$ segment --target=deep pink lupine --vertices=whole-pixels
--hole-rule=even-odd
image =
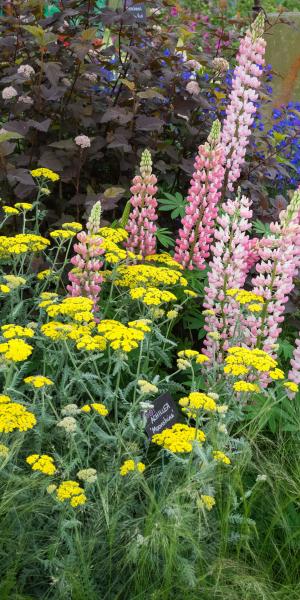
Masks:
[[[239,307],[233,298],[227,295],[227,291],[234,288],[243,288],[246,276],[246,266],[247,255],[244,250],[245,244],[249,241],[248,232],[251,228],[252,209],[250,210],[251,202],[244,196],[239,196],[234,200],[228,200],[222,207],[224,213],[217,218],[218,227],[215,233],[215,240],[211,248],[212,258],[209,264],[208,284],[205,290],[205,323],[204,327],[207,332],[212,332],[221,338],[217,341],[208,336],[204,342],[206,348],[204,351],[208,356],[213,357],[217,360],[221,360],[223,351],[229,346],[236,332],[237,324],[239,320]]]
[[[293,382],[297,384],[300,384],[300,334],[296,340],[292,358],[290,362],[291,368],[288,374],[288,379]]]
[[[86,296],[92,299],[94,303],[94,310],[97,309],[103,276],[101,274],[103,263],[100,257],[105,251],[102,246],[102,238],[96,233],[99,229],[100,225],[101,207],[100,202],[97,202],[92,209],[90,217],[87,226],[87,232],[82,231],[77,234],[77,243],[74,244],[74,250],[76,253],[71,259],[71,263],[76,267],[69,272],[68,277],[71,284],[66,287],[70,296]]]
[[[130,189],[132,194],[130,201],[133,209],[129,216],[128,222],[125,228],[129,232],[129,236],[124,246],[130,251],[140,254],[144,257],[155,253],[156,249],[156,235],[157,227],[155,223],[158,217],[156,212],[157,206],[157,201],[155,197],[157,190],[157,178],[152,172],[152,161],[150,152],[146,149],[142,154],[140,166],[140,174],[134,178]]]
[[[207,142],[199,147],[194,166],[195,170],[190,185],[184,217],[181,222],[182,227],[179,231],[179,236],[176,242],[174,257],[176,261],[191,270],[195,268],[204,269],[206,259],[209,255],[210,245],[212,241],[215,222],[217,214],[217,204],[221,195],[221,191],[224,175],[224,169],[222,165],[224,158],[223,148],[219,142],[220,136],[220,122],[215,120]]]
[[[259,245],[262,241],[257,238],[245,238],[243,246],[245,254],[245,260],[244,264],[245,272],[246,276],[249,272],[258,261],[260,257],[259,256]]]
[[[264,56],[266,43],[262,36],[264,29],[264,14],[260,13],[240,43],[237,59],[237,65],[234,71],[232,83],[232,90],[229,97],[230,102],[226,110],[226,116],[223,125],[221,137],[221,141],[224,147],[226,159],[226,183],[229,190],[233,191],[233,185],[240,176],[241,168],[245,160],[246,149],[249,142],[251,131],[251,126],[254,120],[254,116],[256,109],[255,103],[258,98],[258,91],[264,63]]]
[[[261,348],[275,357],[277,340],[282,330],[281,325],[284,319],[285,307],[294,285],[294,280],[300,266],[300,227],[299,222],[300,200],[300,187],[294,194],[289,206],[281,215],[280,222],[270,224],[271,235],[264,239],[264,243],[259,246],[260,261],[256,265],[257,274],[252,281],[253,292],[260,295],[264,298],[264,306],[260,315],[250,315],[245,319],[244,324],[245,341],[248,346]]]

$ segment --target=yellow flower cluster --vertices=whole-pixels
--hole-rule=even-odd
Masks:
[[[60,178],[58,174],[47,168],[38,168],[34,170],[29,171],[33,177],[39,178],[42,177],[50,180],[53,182],[58,181]]]
[[[209,358],[205,355],[194,350],[188,349],[177,352],[179,358],[195,359],[197,364],[202,364],[206,362],[209,362]]]
[[[193,427],[180,423],[176,423],[170,429],[166,429],[152,437],[153,442],[175,453],[188,452],[192,452],[192,446],[195,441],[200,443],[204,442],[206,438],[204,432]]]
[[[41,281],[42,281],[47,278],[47,277],[51,275],[52,272],[51,269],[47,269],[42,271],[37,274],[37,279]]]
[[[213,459],[218,462],[221,462],[227,465],[231,464],[231,460],[221,451],[215,450],[217,451],[213,451]]]
[[[82,225],[78,222],[66,222],[61,225],[62,229],[71,230],[78,232],[82,230]]]
[[[12,324],[2,325],[1,328],[2,334],[4,338],[8,339],[17,338],[23,338],[30,337],[30,338],[34,336],[34,330],[29,327],[16,325]]]
[[[200,497],[203,504],[208,511],[213,510],[211,509],[215,506],[216,502],[213,496],[207,495],[201,495],[201,497]]]
[[[77,481],[68,480],[61,483],[56,490],[56,496],[59,501],[63,503],[67,500],[69,500],[72,507],[76,507],[85,504],[87,499],[83,487],[82,489]]]
[[[129,459],[124,462],[120,468],[120,472],[121,476],[125,476],[126,475],[130,472],[135,471],[141,473],[145,472],[145,464],[141,462],[137,462],[137,463],[133,460]]]
[[[72,238],[75,234],[75,232],[71,230],[57,229],[58,230],[54,230],[49,233],[50,237],[54,239],[60,238],[61,239],[67,239],[65,240]]]
[[[119,263],[121,261],[126,260],[127,256],[127,251],[119,247],[111,238],[107,237],[107,238],[102,240],[102,242],[101,246],[104,248],[105,252],[105,260],[110,263],[115,264]]]
[[[0,395],[0,432],[8,433],[15,430],[22,431],[26,431],[33,428],[36,423],[36,417],[22,405],[18,403],[12,402],[9,396],[4,395]]]
[[[128,326],[124,325],[116,320],[102,320],[97,327],[99,333],[103,335],[106,340],[110,342],[110,346],[115,350],[121,350],[125,352],[129,352],[138,347],[140,341],[144,339],[145,332],[151,330],[141,319],[141,324],[139,327],[139,321],[128,323]]]
[[[11,291],[9,286],[8,286],[4,284],[0,284],[0,292],[5,294],[10,292]]]
[[[259,386],[256,384],[252,383],[242,380],[238,381],[233,384],[233,389],[238,392],[259,392],[260,390]]]
[[[294,393],[297,393],[299,389],[299,387],[297,383],[290,381],[286,381],[283,385],[290,391]]]
[[[23,381],[26,383],[31,385],[36,388],[40,388],[53,385],[53,381],[50,379],[44,376],[40,375],[35,375],[37,376],[30,376],[26,377]]]
[[[253,368],[260,372],[265,372],[271,375],[273,369],[276,369],[278,362],[262,350],[256,349],[250,349],[242,347],[233,347],[228,349],[229,356],[225,357],[225,363],[224,372],[235,376],[247,374],[251,368]],[[277,378],[278,373],[279,369],[277,369],[274,378]]]
[[[198,294],[192,290],[186,289],[183,290],[186,295],[190,297],[194,298],[198,296]]]
[[[262,310],[262,304],[264,301],[263,297],[252,292],[247,290],[241,289],[232,288],[232,289],[227,290],[227,295],[235,298],[238,303],[242,305],[247,305],[248,310],[252,312],[258,312]]]
[[[158,391],[158,387],[155,385],[145,380],[140,379],[137,383],[138,383],[140,390],[139,390],[141,394],[147,395],[157,393]]]
[[[15,208],[22,210],[26,212],[27,210],[31,210],[33,208],[33,204],[31,203],[22,202],[18,203],[15,203]]]
[[[33,471],[39,471],[44,474],[52,476],[56,471],[56,467],[54,463],[54,459],[47,455],[32,454],[26,458],[26,462],[31,466]]]
[[[146,262],[154,262],[161,263],[167,266],[168,267],[183,270],[183,266],[174,259],[170,254],[166,253],[163,253],[159,254],[154,254],[146,256],[145,259]]]
[[[12,289],[16,289],[20,286],[25,284],[26,283],[26,279],[22,277],[17,276],[10,274],[6,274],[8,275],[3,275],[3,279],[7,282],[8,286],[12,291]]]
[[[125,229],[121,228],[105,227],[101,227],[98,232],[100,236],[106,240],[110,240],[115,242],[116,244],[120,243],[124,241],[128,238],[128,233]]]
[[[50,305],[46,307],[47,314],[51,317],[63,316],[67,316],[79,322],[86,322],[93,321],[94,319],[92,311],[93,305],[93,301],[86,297],[79,296],[77,297],[69,297],[65,298],[59,303],[55,303]]]
[[[0,457],[3,458],[7,458],[7,457],[9,454],[9,448],[5,445],[1,443],[0,444]]]
[[[71,333],[73,328],[71,324],[67,324],[56,321],[51,321],[41,326],[41,331],[45,336],[50,338],[54,340],[62,340],[67,338],[69,333]]]
[[[18,210],[16,208],[6,205],[4,205],[3,207],[2,205],[2,209],[5,214],[9,216],[12,215],[16,215],[20,214]]]
[[[20,255],[29,252],[43,251],[50,243],[50,241],[43,237],[38,235],[32,234],[27,234],[18,234],[12,237],[4,236],[0,236],[0,258],[7,258],[11,255]]]
[[[81,409],[83,412],[88,413],[93,409],[100,415],[103,416],[107,416],[109,412],[105,405],[101,403],[93,403],[89,405],[89,404],[83,406]]]
[[[103,336],[86,334],[79,338],[76,344],[77,349],[81,350],[94,351],[98,351],[100,352],[106,349],[107,344],[106,340]],[[72,339],[72,335],[77,335],[77,331],[73,330],[68,337]]]
[[[132,299],[137,299],[141,300],[144,304],[149,306],[153,305],[157,306],[164,302],[176,301],[176,296],[171,292],[154,287],[146,287],[148,288],[140,287],[130,289],[130,295]]]
[[[166,267],[156,266],[144,264],[139,264],[137,265],[121,265],[117,270],[116,284],[122,286],[132,288],[137,287],[137,284],[145,284],[148,286],[164,286],[168,285],[173,286],[177,284],[185,286],[188,284],[186,280],[177,269],[173,269]]]
[[[6,342],[0,344],[0,354],[2,354],[6,360],[16,362],[22,361],[27,359],[32,353],[33,347],[25,342],[21,339],[11,339]]]
[[[215,400],[207,394],[200,392],[191,392],[187,397],[183,397],[179,400],[179,404],[182,408],[183,412],[185,412],[188,417],[196,418],[200,410],[208,411],[211,412],[216,411],[217,407]]]

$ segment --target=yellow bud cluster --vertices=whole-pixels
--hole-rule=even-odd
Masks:
[[[136,462],[133,460],[129,459],[124,462],[120,468],[120,475],[123,476],[127,475],[130,472],[134,472],[143,473],[145,470],[145,464],[141,462]]]
[[[179,404],[182,408],[183,412],[187,413],[187,416],[196,419],[198,414],[202,410],[210,412],[216,411],[217,407],[215,400],[208,395],[204,393],[200,392],[191,392],[187,397],[183,397],[179,400]]]
[[[77,481],[68,480],[61,483],[56,490],[56,496],[59,502],[64,502],[67,500],[69,500],[71,506],[76,507],[85,504],[87,499],[83,487],[82,489]]]
[[[150,306],[152,305],[157,306],[162,303],[167,302],[176,301],[176,296],[171,292],[154,287],[146,287],[148,288],[140,287],[130,289],[130,295],[132,299],[138,299],[142,301],[145,305]]]

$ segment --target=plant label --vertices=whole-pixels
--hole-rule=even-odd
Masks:
[[[153,435],[159,433],[165,429],[171,428],[174,424],[182,421],[182,417],[176,404],[169,393],[165,393],[158,397],[153,403],[154,404],[153,408],[147,411],[146,416],[146,426],[145,428],[149,438],[152,439]]]
[[[138,21],[145,21],[146,19],[146,8],[144,4],[135,4],[134,5],[133,0],[127,0],[127,10],[133,14],[134,18]]]

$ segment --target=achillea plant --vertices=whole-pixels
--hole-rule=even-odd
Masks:
[[[256,266],[257,275],[252,279],[253,292],[262,296],[264,300],[264,305],[260,315],[256,316],[252,315],[246,318],[244,322],[246,336],[244,341],[251,347],[256,346],[276,356],[276,344],[282,329],[281,324],[284,319],[284,311],[290,293],[294,286],[294,280],[300,266],[300,228],[299,223],[300,201],[300,190],[298,189],[294,194],[289,206],[281,215],[280,222],[270,224],[271,235],[264,239],[264,243],[260,245],[258,251],[260,259]]]
[[[237,59],[237,65],[234,71],[230,101],[226,111],[226,117],[223,125],[221,139],[224,149],[226,161],[226,174],[223,189],[225,191],[228,185],[229,190],[233,191],[233,185],[240,176],[241,168],[245,160],[246,150],[251,132],[250,128],[254,120],[254,115],[256,111],[255,104],[258,98],[258,90],[260,86],[260,79],[263,73],[262,68],[264,64],[264,58],[266,42],[262,37],[264,29],[264,14],[261,12],[240,43]]]
[[[150,152],[146,149],[142,154],[140,166],[140,174],[133,179],[131,190],[132,196],[130,200],[133,210],[130,214],[126,229],[130,235],[124,245],[128,250],[144,257],[148,255],[155,254],[156,248],[156,238],[155,236],[157,228],[155,222],[158,218],[156,213],[157,203],[155,196],[157,189],[156,185],[157,181],[156,177],[152,172],[152,160]]]
[[[244,196],[238,195],[234,201],[229,200],[222,206],[223,212],[217,219],[219,227],[215,232],[215,241],[211,249],[212,253],[212,258],[209,264],[208,284],[205,290],[204,306],[205,310],[205,330],[209,333],[204,343],[206,347],[206,355],[221,359],[222,355],[222,349],[226,349],[236,330],[239,312],[239,307],[233,297],[228,294],[230,290],[243,288],[246,276],[246,265],[247,255],[243,249],[249,240],[247,232],[251,229],[250,221],[252,214],[250,207],[250,201]]]
[[[217,214],[217,205],[221,195],[221,191],[224,175],[224,154],[223,147],[220,143],[220,124],[217,119],[213,125],[207,142],[199,147],[194,166],[195,170],[191,182],[187,200],[187,204],[176,244],[174,258],[185,267],[191,270],[195,268],[205,269],[205,261],[209,254],[210,245],[212,241],[215,221]]]
[[[101,205],[98,201],[92,209],[89,220],[87,224],[87,232],[82,231],[77,234],[78,243],[73,244],[76,255],[71,258],[71,263],[76,267],[69,272],[68,277],[71,283],[67,287],[70,296],[86,296],[94,301],[94,310],[96,310],[103,279],[101,272],[103,266],[103,262],[99,257],[104,254],[105,250],[102,246],[102,238],[97,233],[100,227],[101,209]]]

